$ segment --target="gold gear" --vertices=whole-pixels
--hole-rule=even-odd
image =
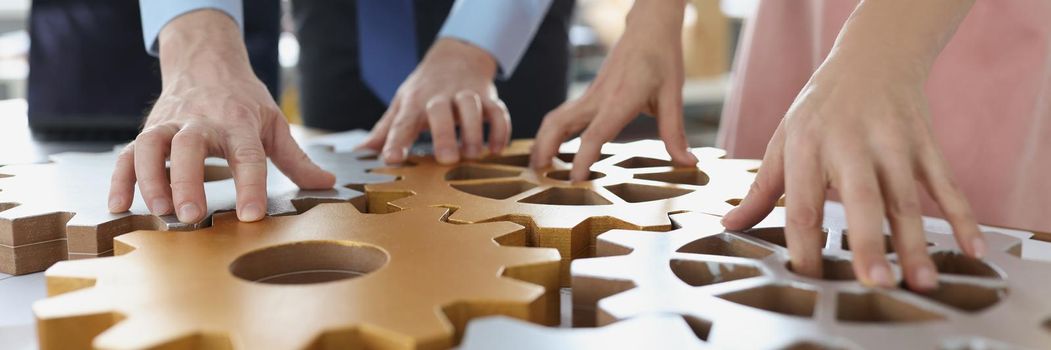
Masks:
[[[592,255],[595,236],[610,229],[671,230],[668,214],[687,211],[723,214],[745,195],[754,178],[759,161],[722,159],[726,152],[713,148],[696,148],[691,151],[700,159],[696,168],[674,168],[661,141],[646,140],[622,144],[609,143],[602,147],[602,158],[591,167],[592,180],[575,184],[567,181],[572,158],[578,145],[572,142],[563,145],[551,168],[538,171],[528,168],[530,140],[517,140],[502,154],[473,162],[450,165],[438,164],[432,156],[414,156],[409,159],[413,166],[377,169],[372,172],[398,176],[399,182],[365,185],[370,213],[409,208],[439,206],[457,209],[448,220],[458,223],[511,221],[527,227],[526,245],[557,248],[563,258],[563,286],[568,284],[568,261]]]
[[[423,208],[382,215],[359,213],[351,203],[321,204],[300,215],[269,217],[256,223],[240,223],[232,213],[215,214],[212,227],[193,232],[139,231],[116,237],[116,257],[59,262],[46,272],[49,298],[33,305],[42,349],[102,348],[289,349],[343,349],[350,348],[445,349],[457,343],[467,321],[475,317],[500,314],[550,325],[558,323],[558,253],[552,249],[500,246],[494,240],[524,234],[521,226],[507,222],[463,226],[444,222],[447,209]]]
[[[797,275],[788,268],[789,257],[783,228],[777,226],[756,228],[742,232],[725,232],[717,216],[694,213],[684,213],[671,216],[680,229],[658,233],[617,230],[598,236],[597,258],[574,260],[572,268],[575,325],[602,325],[656,313],[679,314],[706,326],[702,336],[716,348],[746,348],[767,349],[800,348],[895,349],[1046,348],[1051,342],[1051,303],[1046,295],[1051,286],[1047,276],[1051,264],[1020,259],[1022,240],[1002,234],[986,232],[990,254],[980,260],[963,256],[951,235],[927,233],[928,249],[939,271],[939,289],[923,295],[901,288],[883,289],[866,287],[856,280],[851,267],[849,245],[841,228],[829,227],[824,244],[823,278],[819,279]],[[896,280],[902,278],[889,236],[885,237]]]

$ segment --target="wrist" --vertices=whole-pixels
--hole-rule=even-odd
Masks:
[[[873,84],[885,83],[924,84],[927,78],[931,64],[926,59],[905,55],[890,54],[886,51],[864,49],[854,50],[848,48],[836,47],[832,51],[814,74],[815,79],[846,79]]]
[[[682,25],[685,12],[686,0],[636,0],[632,6],[626,18],[625,23],[627,28],[636,27],[647,27],[670,30],[674,32],[678,35],[681,35]],[[626,34],[631,30],[625,30]]]
[[[226,14],[219,11],[206,9],[189,12],[173,19],[161,31],[158,36],[159,58],[164,85],[175,77],[188,74],[210,76],[221,79],[225,79],[246,76],[254,76],[248,59],[247,50],[236,22]]]
[[[439,38],[428,52],[421,63],[423,65],[434,60],[448,60],[462,64],[465,69],[474,71],[480,74],[489,80],[495,79],[498,65],[494,57],[487,51],[471,43],[450,37]]]

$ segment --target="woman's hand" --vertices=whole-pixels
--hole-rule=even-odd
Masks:
[[[673,161],[678,165],[694,166],[698,159],[689,151],[682,120],[682,86],[684,82],[681,37],[684,1],[647,0],[636,2],[628,16],[626,29],[623,36],[615,46],[600,71],[597,78],[581,98],[564,104],[546,116],[536,137],[531,158],[532,167],[547,168],[565,139],[583,129],[580,148],[574,158],[571,180],[585,181],[591,165],[598,159],[602,145],[616,137],[623,127],[643,112],[658,118],[659,132]]]
[[[793,271],[818,278],[822,273],[822,223],[826,189],[836,189],[845,207],[855,275],[866,284],[888,288],[895,284],[883,243],[883,219],[890,223],[893,246],[910,289],[927,290],[938,288],[937,269],[928,254],[921,218],[920,185],[933,197],[952,226],[957,241],[968,255],[981,258],[987,248],[965,197],[953,182],[952,176],[932,134],[928,108],[923,89],[930,66],[968,10],[970,2],[950,0],[925,1],[886,0],[863,2],[850,18],[831,53],[797,97],[769,143],[761,168],[750,191],[739,207],[727,214],[722,222],[731,231],[752,227],[768,214],[782,194],[786,195],[787,218],[786,233]]]

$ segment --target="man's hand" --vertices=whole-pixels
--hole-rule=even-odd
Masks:
[[[276,166],[300,187],[312,189],[331,188],[336,178],[312,162],[291,137],[287,122],[264,86],[252,73],[238,26],[227,16],[215,10],[201,10],[182,15],[169,23],[160,34],[160,58],[163,81],[162,93],[148,116],[143,131],[120,155],[113,174],[109,198],[109,211],[122,213],[131,207],[136,181],[149,210],[156,215],[177,214],[180,221],[187,223],[199,221],[208,213],[203,184],[205,157],[221,156],[229,161],[237,188],[237,214],[241,221],[255,221],[264,217],[267,206],[266,177],[268,155]],[[170,180],[164,164],[171,158]]]
[[[616,137],[622,128],[642,112],[658,118],[659,132],[674,163],[683,166],[694,166],[698,159],[689,151],[682,120],[682,87],[684,80],[681,35],[685,1],[658,1],[636,1],[628,16],[626,29],[623,36],[615,46],[600,71],[597,78],[581,98],[564,104],[546,116],[538,132],[531,157],[532,166],[539,169],[549,166],[561,143],[570,136],[583,129],[580,148],[575,156],[571,173],[571,181],[585,181],[591,165],[598,159],[602,145]]]
[[[403,162],[409,150],[421,131],[429,129],[432,135],[435,156],[440,163],[457,163],[461,158],[474,159],[483,155],[487,143],[489,152],[500,153],[509,141],[511,124],[506,107],[499,98],[493,82],[497,67],[496,62],[487,52],[475,46],[455,39],[443,38],[436,42],[416,69],[399,88],[388,110],[376,124],[361,147],[380,151],[385,162],[395,164]],[[490,128],[487,142],[482,128],[486,122]],[[463,142],[458,145],[457,126]]]
[[[822,269],[822,236],[823,208],[828,187],[837,190],[845,207],[855,275],[865,284],[890,288],[897,283],[885,255],[883,224],[885,217],[890,224],[893,246],[910,289],[925,291],[939,287],[937,271],[929,255],[922,225],[919,182],[938,202],[963,250],[972,257],[981,257],[987,248],[967,201],[957,186],[932,134],[927,103],[923,89],[931,64],[971,5],[967,1],[943,0],[917,2],[902,0],[864,1],[848,22],[830,56],[801,91],[771,139],[754,184],[740,206],[726,215],[722,223],[730,230],[740,230],[753,226],[769,213],[783,193],[786,197],[787,222],[786,233],[794,272],[820,278]]]

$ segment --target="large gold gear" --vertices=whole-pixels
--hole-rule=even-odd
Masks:
[[[301,215],[270,217],[255,223],[240,223],[232,213],[216,214],[211,227],[194,232],[138,231],[116,237],[116,257],[59,262],[46,272],[49,298],[34,305],[42,349],[106,348],[287,349],[307,348],[320,349],[370,348],[431,349],[447,348],[456,344],[469,318],[500,314],[549,325],[558,323],[558,253],[552,249],[500,246],[494,240],[524,234],[521,226],[507,222],[459,226],[442,221],[448,210],[440,208],[414,209],[386,215],[360,214],[351,203],[321,204]]]
[[[575,325],[605,324],[661,312],[693,317],[697,324],[707,323],[704,339],[717,348],[744,349],[827,348],[862,349],[1046,349],[1051,346],[1051,301],[1047,296],[1051,283],[1047,277],[1051,264],[1020,259],[1022,240],[1002,234],[986,232],[991,252],[981,260],[963,256],[951,235],[928,233],[929,251],[939,271],[939,290],[924,295],[901,288],[881,289],[865,287],[853,277],[848,242],[842,228],[829,227],[825,240],[824,277],[817,279],[798,275],[790,271],[783,228],[763,227],[741,232],[725,232],[718,217],[696,213],[684,213],[671,216],[679,229],[667,232],[610,231],[598,237],[596,258],[575,260],[572,269]],[[887,235],[888,259],[897,262]],[[900,267],[894,266],[895,278],[901,280]]]
[[[563,285],[568,284],[568,262],[573,259],[592,255],[595,236],[611,229],[671,230],[668,214],[690,210],[722,215],[747,192],[760,162],[753,160],[721,159],[726,152],[712,148],[698,148],[691,150],[700,160],[696,168],[674,168],[661,141],[646,140],[622,144],[609,143],[602,147],[603,159],[591,166],[592,176],[590,181],[574,184],[567,181],[572,159],[579,144],[569,143],[562,146],[558,157],[551,168],[537,172],[528,167],[530,141],[517,140],[500,156],[491,156],[475,162],[452,165],[439,165],[432,156],[414,156],[409,159],[413,166],[377,169],[373,172],[398,176],[399,182],[365,185],[370,213],[407,208],[438,206],[458,209],[449,217],[450,222],[465,223],[511,221],[527,227],[526,245],[557,248],[563,258]]]
[[[42,271],[55,262],[68,258],[75,259],[112,255],[112,238],[136,230],[191,230],[209,225],[210,215],[195,224],[183,224],[173,215],[159,217],[151,215],[137,193],[132,207],[128,212],[116,214],[109,213],[106,205],[111,176],[118,152],[97,153],[64,153],[51,156],[52,163],[7,166],[0,169],[0,273],[21,274]],[[394,180],[389,176],[367,173],[369,169],[383,166],[370,152],[335,152],[328,147],[318,146],[306,149],[314,161],[337,176],[337,187],[329,190],[301,190],[270,163],[268,170],[268,215],[282,215],[295,213],[302,207],[322,202],[347,201],[360,197],[363,184]],[[236,194],[229,168],[223,160],[207,159],[205,170],[205,187],[209,212],[233,210]]]

